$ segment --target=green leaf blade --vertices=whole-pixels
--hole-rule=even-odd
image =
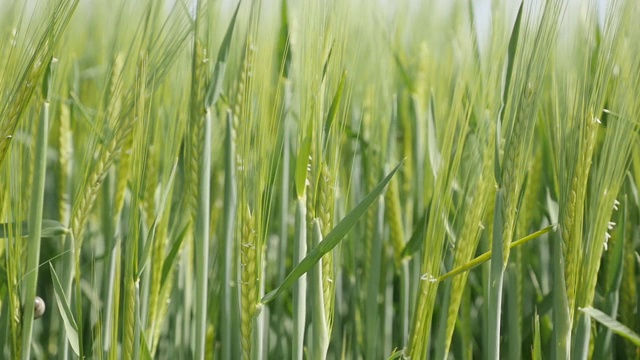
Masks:
[[[49,263],[50,267],[51,277],[53,282],[54,292],[59,311],[63,321],[68,340],[75,354],[79,356],[80,351],[78,331],[77,325],[61,284],[56,272],[51,263]]]
[[[334,248],[351,229],[373,203],[377,197],[381,195],[385,187],[401,166],[403,162],[401,162],[348,214],[327,235],[317,246],[313,248],[301,262],[290,272],[281,285],[264,296],[260,302],[267,304],[277,296],[291,287],[299,277],[307,273],[322,257],[325,254]]]
[[[603,312],[591,307],[581,308],[579,310],[591,317],[609,329],[613,332],[619,335],[629,341],[633,343],[635,346],[640,347],[640,336],[624,325]]]

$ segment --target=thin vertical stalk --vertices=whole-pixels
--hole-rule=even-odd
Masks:
[[[378,331],[379,323],[378,299],[382,260],[382,246],[384,226],[384,197],[380,196],[378,200],[376,218],[376,225],[372,248],[370,271],[368,278],[367,290],[368,292],[365,306],[366,312],[366,327],[365,331],[366,335],[365,342],[366,347],[365,354],[365,359],[373,359],[379,353],[378,346],[380,342]]]
[[[306,294],[307,282],[306,275],[302,275],[296,282],[293,287],[293,321],[292,344],[292,359],[299,360],[303,359],[303,348],[306,314]],[[296,204],[295,227],[294,243],[293,266],[297,265],[305,257],[307,252],[306,239],[306,202],[304,198],[298,197]]]
[[[135,300],[137,305],[136,310],[137,312],[139,308],[146,309],[150,309],[150,303],[151,279],[152,266],[146,266],[141,263],[144,267],[139,277],[137,277],[138,299]],[[146,329],[150,320],[149,317],[149,311],[142,311],[138,314],[136,314],[136,318],[141,327]],[[143,236],[144,241],[140,242],[146,246],[152,247],[153,245],[148,243],[150,241],[160,241],[155,239],[152,237]],[[142,283],[142,288],[138,285]]]
[[[489,280],[488,317],[487,348],[488,359],[499,359],[500,349],[500,325],[502,301],[503,284],[505,268],[503,261],[503,241],[502,237],[503,231],[503,213],[504,201],[503,196],[504,189],[499,189],[496,193],[492,247],[492,253],[491,268]]]
[[[507,273],[508,287],[507,293],[508,297],[508,304],[507,308],[508,316],[508,330],[509,336],[508,349],[509,359],[521,359],[522,357],[521,351],[522,345],[522,331],[520,326],[521,322],[521,312],[519,298],[522,288],[519,282],[518,274],[522,268],[513,262],[508,265]],[[514,250],[514,254],[521,250],[517,248]],[[516,259],[518,256],[514,256]]]
[[[425,211],[425,207],[429,202],[425,202],[426,171],[431,171],[425,167],[425,162],[427,151],[425,135],[427,131],[426,126],[427,119],[423,108],[416,94],[411,95],[411,101],[415,116],[416,121],[413,122],[414,141],[413,142],[413,152],[415,160],[415,178],[414,187],[415,193],[413,197],[415,201],[414,211],[417,219],[421,211]],[[409,290],[410,308],[410,316],[415,317],[416,310],[418,302],[418,295],[420,283],[415,281],[411,281]],[[421,268],[423,261],[422,252],[418,252],[415,257],[410,263],[410,277],[414,279],[418,278],[422,275]],[[407,343],[409,341],[407,336]]]
[[[393,281],[394,275],[394,270],[392,266],[385,266],[385,277],[384,308],[383,335],[383,339],[382,354],[391,354],[393,347],[393,321],[395,312],[393,299],[394,293]],[[392,256],[387,256],[388,264],[392,263]]]
[[[31,192],[31,198],[29,210],[29,220],[28,224],[29,236],[27,248],[27,265],[25,278],[26,290],[23,307],[22,348],[22,360],[30,360],[30,354],[33,324],[34,309],[36,293],[41,241],[41,234],[44,191],[46,172],[46,152],[48,144],[49,108],[49,101],[45,100],[43,106],[41,115],[39,119],[35,150],[35,164]]]
[[[252,337],[251,358],[253,360],[258,360],[267,358],[264,345],[268,343],[268,339],[267,334],[264,330],[264,326],[266,322],[268,312],[268,308],[263,307],[259,305],[256,308],[252,321],[252,325],[253,329],[251,337]]]
[[[115,259],[114,255],[116,251],[115,246],[116,245],[115,236],[114,219],[111,213],[113,206],[112,193],[113,195],[113,176],[106,176],[102,189],[103,197],[101,213],[101,226],[105,239],[105,270],[103,274],[103,294],[107,294],[105,301],[105,305],[103,315],[104,334],[102,351],[107,352],[110,350],[112,330],[114,325],[112,321],[113,315],[113,294]]]
[[[71,294],[73,282],[74,262],[74,242],[72,234],[70,233],[66,235],[64,240],[63,251],[59,262],[61,267],[60,272],[62,280],[61,280],[65,295],[66,294]],[[69,349],[69,343],[67,334],[64,331],[58,343],[62,359],[68,359],[70,354]]]
[[[438,344],[443,344],[443,346],[438,346],[435,349],[435,359],[446,359],[449,351],[449,346],[445,346],[447,343],[447,332],[449,313],[448,311],[440,311],[437,317],[435,333],[435,342]],[[440,286],[442,286],[443,297],[439,301],[439,306],[443,309],[450,309],[452,302],[452,290],[453,286],[452,282],[446,282]]]
[[[234,320],[233,313],[233,295],[232,278],[233,256],[233,247],[235,223],[235,218],[237,202],[237,194],[235,174],[235,146],[233,130],[233,117],[230,111],[227,112],[225,146],[225,184],[224,207],[224,236],[220,256],[222,287],[221,292],[222,298],[222,302],[220,318],[220,324],[232,324]],[[233,328],[229,328],[221,331],[222,347],[222,359],[229,360],[235,352],[232,347],[235,346],[231,332]]]
[[[322,258],[312,268],[309,272],[311,295],[312,327],[313,335],[311,355],[313,359],[321,360],[326,359],[329,342],[329,334],[324,302]],[[317,218],[312,219],[312,246],[316,247],[322,240],[321,226]]]
[[[141,305],[139,280],[134,283],[134,292],[135,296],[134,309],[134,314],[135,318],[134,325],[133,350],[133,359],[140,359],[140,349],[141,329],[143,326],[140,320],[140,309]]]
[[[210,203],[209,205],[210,191],[211,165],[211,123],[212,121],[210,108],[206,108],[204,119],[204,139],[202,149],[200,169],[198,210],[196,221],[195,234],[196,291],[196,336],[195,359],[204,359],[205,353],[206,328],[207,324],[207,296],[208,292],[207,279],[208,269]]]
[[[77,260],[74,262],[75,268],[74,272],[75,290],[75,299],[76,313],[77,323],[79,338],[79,357],[82,359],[84,356],[84,349],[83,340],[84,334],[83,330],[82,297],[81,283],[80,260],[80,249],[74,249],[79,253],[74,253],[74,258]]]
[[[115,240],[115,244],[112,256],[110,270],[110,277],[113,281],[110,285],[109,299],[110,313],[109,319],[112,326],[106,330],[110,332],[109,356],[108,359],[115,360],[118,358],[118,336],[119,328],[117,325],[119,321],[120,313],[120,299],[122,280],[121,281],[122,269],[122,250],[119,236],[117,236]]]
[[[401,267],[400,272],[400,280],[401,284],[400,293],[400,308],[401,337],[402,341],[401,344],[402,348],[406,347],[408,339],[409,333],[410,313],[410,282],[409,265],[407,261],[403,261]]]
[[[286,265],[288,238],[289,215],[290,167],[290,138],[288,122],[288,107],[290,88],[290,83],[285,79],[285,94],[284,115],[282,127],[283,134],[282,147],[282,163],[280,205],[280,237],[278,245],[278,265],[278,283],[282,283],[286,276]],[[284,299],[279,299],[275,306],[275,316],[281,324],[284,317]],[[278,342],[281,355],[286,356],[285,350],[286,346],[282,343],[287,338],[281,332],[281,326],[278,332]]]
[[[562,247],[562,242],[559,236],[554,236],[553,247],[553,295],[554,303],[553,308],[554,340],[555,360],[570,359],[571,331],[571,327],[570,312],[567,295],[567,289],[565,279],[565,260]]]

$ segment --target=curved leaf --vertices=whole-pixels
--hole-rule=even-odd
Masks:
[[[298,155],[296,160],[295,177],[295,187],[298,198],[302,198],[304,195],[305,186],[307,175],[307,169],[311,147],[311,137],[307,136],[304,140],[300,147],[298,151]]]
[[[635,346],[640,347],[640,336],[624,325],[601,311],[591,307],[581,308],[579,310],[588,315],[609,329],[613,332],[621,336],[634,344]]]
[[[334,248],[351,229],[364,214],[369,207],[370,207],[377,197],[381,195],[385,187],[403,163],[402,161],[348,214],[344,217],[328,235],[315,247],[306,256],[289,274],[285,279],[282,284],[263,297],[261,302],[265,304],[272,300],[281,293],[292,287],[299,277],[305,274],[328,252]]]
[[[69,230],[61,223],[55,220],[43,219],[42,222],[41,233],[41,237],[45,238],[61,236],[67,234]],[[0,223],[0,238],[8,238],[10,235],[15,237],[18,233],[18,224],[14,222],[8,223]],[[19,222],[20,226],[20,237],[28,237],[28,221]]]
[[[225,73],[227,60],[234,28],[237,16],[241,4],[241,0],[237,5],[220,47],[212,78],[207,90],[205,105],[206,107],[210,107],[214,105],[218,99],[222,90],[222,85]]]
[[[78,329],[67,299],[62,286],[56,273],[51,263],[49,263],[50,267],[51,276],[53,283],[54,291],[58,307],[64,324],[67,337],[72,348],[75,354],[79,356],[79,342]]]

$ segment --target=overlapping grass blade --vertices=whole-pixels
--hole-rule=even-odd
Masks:
[[[613,318],[599,310],[594,308],[589,307],[587,308],[582,308],[579,310],[591,317],[615,333],[621,336],[627,340],[633,343],[636,347],[640,347],[640,335],[639,335]]]
[[[68,301],[58,277],[52,265],[50,263],[50,270],[52,277],[54,290],[57,304],[63,320],[67,338],[76,356],[79,356],[79,339],[78,328]]]
[[[262,298],[261,302],[267,304],[283,292],[289,289],[296,281],[301,276],[309,271],[313,265],[319,261],[321,257],[336,246],[362,216],[375,200],[380,195],[391,178],[395,174],[402,164],[401,162],[348,214],[339,222],[336,226],[318,245],[309,251],[305,258],[292,270],[282,283],[275,289],[268,293]]]

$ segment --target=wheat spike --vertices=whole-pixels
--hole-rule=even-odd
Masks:
[[[405,236],[401,213],[401,207],[398,186],[398,180],[394,177],[390,182],[387,190],[385,194],[385,216],[390,228],[390,238],[394,253],[394,257],[396,268],[400,266],[402,259],[402,254],[405,244]]]
[[[251,351],[252,321],[257,303],[258,291],[257,258],[255,220],[248,206],[247,205],[243,219],[240,251],[241,261],[241,318],[242,347],[243,359],[250,359]]]
[[[319,197],[317,214],[321,221],[322,235],[325,236],[332,230],[333,223],[332,222],[333,217],[332,215],[335,196],[332,179],[327,164],[323,162],[321,176],[319,183]],[[325,313],[327,317],[327,323],[330,333],[332,328],[333,318],[333,311],[335,287],[334,282],[333,252],[331,251],[322,257],[321,262],[322,266],[323,288],[323,294],[325,309]]]
[[[134,336],[135,320],[135,299],[136,285],[132,277],[127,277],[125,280],[125,308],[123,323],[124,323],[123,346],[123,357],[131,359],[133,356]]]
[[[593,121],[589,119],[583,129],[581,145],[574,173],[569,190],[568,203],[564,212],[562,230],[563,244],[563,248],[565,255],[565,274],[567,290],[567,298],[569,306],[570,315],[570,319],[574,319],[576,297],[579,275],[581,271],[580,266],[582,259],[582,228],[587,185],[592,158],[596,140],[597,128],[597,122]]]
[[[193,73],[192,77],[191,90],[190,118],[187,125],[187,160],[186,164],[187,172],[186,177],[187,186],[185,195],[191,221],[195,223],[198,201],[199,167],[200,157],[202,152],[204,120],[203,122],[204,106],[204,83],[203,79],[206,74],[205,62],[206,52],[199,40],[195,42],[194,53]]]
[[[59,157],[58,188],[60,196],[58,210],[61,223],[66,223],[69,221],[70,205],[71,200],[69,194],[69,179],[72,169],[72,159],[73,147],[70,120],[70,115],[69,106],[63,102],[60,109],[59,135],[58,144]]]

